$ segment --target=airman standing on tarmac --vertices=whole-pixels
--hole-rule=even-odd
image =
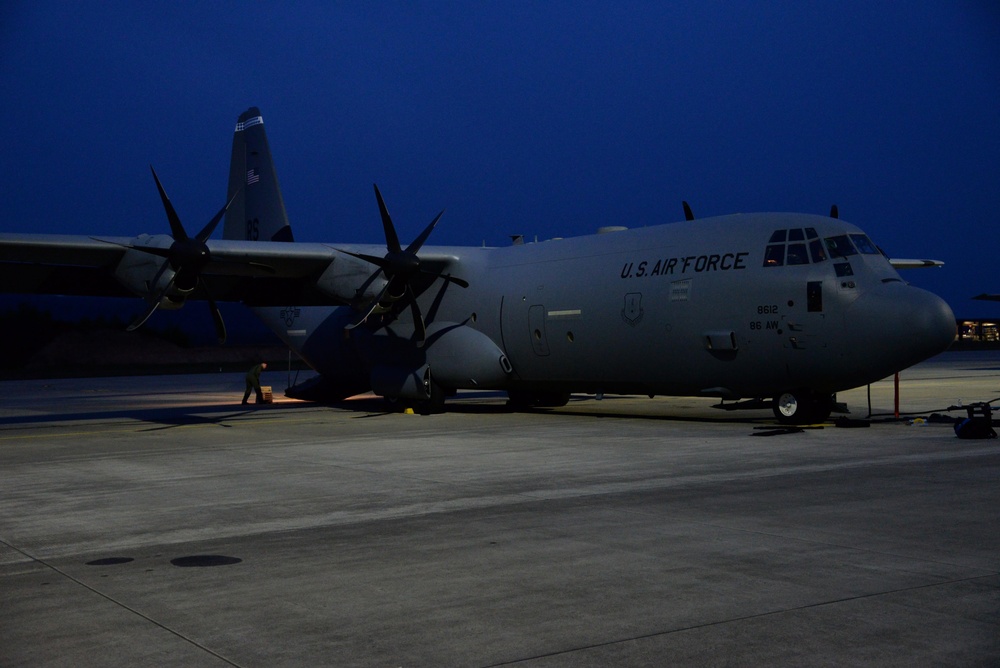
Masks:
[[[260,404],[264,403],[260,382],[260,376],[263,370],[267,368],[267,362],[261,362],[249,370],[246,375],[246,387],[244,396],[241,403],[246,406],[250,394],[252,390],[256,392],[256,398],[255,403]]]

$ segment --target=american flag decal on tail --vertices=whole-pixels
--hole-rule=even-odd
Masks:
[[[257,183],[260,179],[259,175],[254,168],[247,171],[246,183],[249,185]]]

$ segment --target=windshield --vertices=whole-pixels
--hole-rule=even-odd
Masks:
[[[850,237],[858,251],[863,254],[880,254],[880,252],[867,236],[863,234],[852,234]]]
[[[846,234],[833,237],[827,237],[825,241],[831,256],[836,257],[846,257],[857,254],[858,252]]]

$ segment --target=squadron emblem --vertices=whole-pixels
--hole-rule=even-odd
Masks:
[[[280,311],[280,317],[288,328],[292,327],[295,321],[299,316],[301,312],[300,308],[290,306],[285,308]]]
[[[624,298],[624,307],[621,312],[622,317],[625,322],[633,327],[637,326],[643,317],[644,311],[641,305],[641,301],[642,297],[641,293],[627,293]]]

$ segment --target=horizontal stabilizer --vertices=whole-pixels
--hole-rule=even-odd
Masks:
[[[906,259],[890,258],[890,264],[897,269],[907,269],[931,267],[940,267],[944,265],[944,261],[921,259]]]

